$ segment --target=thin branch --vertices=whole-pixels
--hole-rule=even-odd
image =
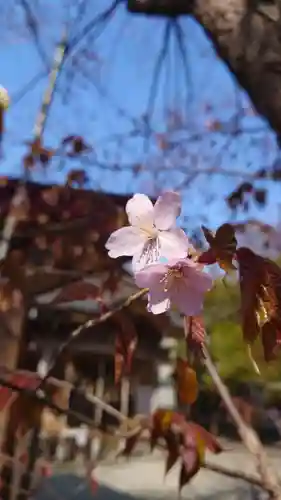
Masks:
[[[68,46],[68,42],[67,33],[64,31],[62,38],[55,51],[53,66],[49,75],[49,83],[47,87],[37,119],[35,124],[33,133],[34,137],[34,140],[38,140],[42,137],[46,123],[49,111],[56,88],[59,75],[62,69],[67,52]]]
[[[114,0],[110,6],[106,10],[99,14],[93,19],[88,22],[82,29],[81,32],[76,35],[71,40],[69,47],[69,51],[73,51],[76,46],[92,31],[92,29],[100,26],[107,22],[115,12],[117,8],[124,0]]]
[[[165,31],[164,31],[162,44],[159,51],[154,68],[153,74],[152,81],[150,88],[149,98],[146,111],[145,116],[146,123],[148,128],[146,136],[145,147],[146,152],[148,153],[149,141],[151,134],[151,124],[150,124],[153,114],[158,86],[164,61],[167,56],[170,40],[172,28],[173,25],[171,20],[166,22]]]
[[[11,107],[13,107],[16,105],[26,96],[28,92],[32,91],[43,78],[47,76],[48,73],[44,70],[39,72],[35,75],[19,90],[12,95],[11,100]]]
[[[208,351],[204,345],[203,350],[205,366],[215,385],[217,390],[221,397],[225,405],[237,428],[237,430],[245,446],[255,459],[257,470],[261,478],[262,486],[265,489],[270,493],[272,499],[277,500],[281,500],[281,488],[277,477],[268,464],[268,458],[258,437],[255,431],[244,422],[234,403],[226,386],[223,382],[219,375]]]
[[[205,469],[230,478],[242,480],[260,488],[264,489],[264,485],[262,481],[257,477],[251,474],[240,471],[232,470],[224,467],[220,465],[209,463],[211,462],[206,462],[201,466]]]
[[[19,2],[25,14],[27,26],[31,32],[32,36],[34,40],[35,46],[40,57],[47,71],[49,71],[49,63],[44,49],[41,43],[41,41],[39,37],[38,22],[32,11],[31,7],[28,1],[26,0],[19,0]]]

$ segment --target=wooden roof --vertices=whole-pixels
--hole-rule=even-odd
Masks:
[[[132,278],[124,266],[129,259],[110,259],[105,248],[105,243],[111,232],[127,223],[125,205],[130,196],[124,196],[73,188],[68,186],[45,185],[29,182],[25,185],[25,201],[15,209],[11,206],[12,198],[20,185],[20,181],[1,178],[0,183],[0,225],[1,231],[8,215],[15,214],[18,221],[17,226],[12,238],[8,255],[2,266],[2,276],[6,277],[12,285],[24,291],[31,324],[37,325],[37,336],[43,338],[46,332],[51,338],[55,323],[60,325],[56,337],[58,341],[62,339],[64,330],[68,330],[92,317],[100,315],[101,307],[112,308],[137,290]],[[145,300],[139,300],[130,307],[130,314],[134,316],[134,320],[146,326],[138,328],[138,333],[150,339],[146,347],[155,345],[152,338],[157,336],[157,343],[170,322],[166,315],[155,316],[147,313]],[[96,332],[101,332],[104,328],[114,331],[109,321],[103,328],[97,328],[94,334],[87,337],[96,340],[92,343],[98,345],[105,336]],[[29,327],[34,338],[34,327]],[[52,327],[47,320],[52,318]],[[105,343],[112,344],[109,338]]]

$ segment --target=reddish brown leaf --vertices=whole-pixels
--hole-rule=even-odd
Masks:
[[[173,419],[175,419],[175,414],[172,410],[166,409],[158,409],[152,414],[151,423],[150,445],[151,451],[154,449],[158,442],[161,437],[165,437],[170,430]]]
[[[261,333],[262,337],[262,342],[264,354],[264,358],[267,363],[275,359],[276,359],[277,353],[280,348],[281,344],[281,327],[279,321],[277,325],[273,319],[272,321],[268,322],[263,325]]]
[[[198,438],[203,442],[205,447],[215,454],[222,453],[223,449],[221,445],[214,436],[201,426],[198,424],[194,422],[187,422],[186,425],[186,434],[184,435],[190,435],[194,436],[195,440]]]
[[[264,350],[264,357],[267,362],[275,358],[277,350],[281,343],[281,316],[280,312],[281,308],[281,270],[278,265],[270,260],[256,254],[249,249],[245,248],[241,248],[237,250],[237,259],[239,267],[242,315],[242,326],[244,339],[250,344],[254,342],[260,333]]]
[[[215,253],[213,249],[212,250],[211,248],[206,251],[202,252],[198,259],[197,259],[199,263],[206,265],[211,265],[216,263],[217,261],[216,253]]]
[[[237,250],[237,258],[239,266],[240,289],[241,297],[242,327],[243,334],[245,342],[253,343],[259,335],[260,329],[257,312],[259,305],[259,294],[262,280],[262,276],[259,259],[256,258],[256,254],[250,250],[243,247]]]
[[[136,334],[132,332],[131,336],[121,331],[116,337],[115,348],[115,382],[117,383],[123,375],[127,375],[130,374],[133,356],[134,353],[137,346],[137,338]]]
[[[198,384],[197,379],[196,372],[190,367],[188,362],[181,359],[182,358],[177,358],[176,363],[176,367],[174,377],[176,385],[178,396],[179,401],[183,404],[193,404],[197,398],[198,392]]]
[[[189,483],[189,482],[196,474],[200,468],[200,460],[195,446],[190,446],[181,449],[181,453],[182,465],[180,472],[179,485],[179,491],[181,491],[184,486]]]
[[[67,146],[68,146],[67,156],[72,157],[74,157],[91,150],[92,148],[88,145],[87,145],[84,140],[81,136],[77,136],[71,135],[63,139],[62,144],[62,145]]]
[[[179,457],[179,443],[176,436],[173,432],[169,432],[165,435],[165,439],[168,453],[165,466],[165,475],[167,475],[169,471],[170,471],[177,461]]]
[[[190,317],[184,317],[184,326],[186,342],[188,358],[191,364],[202,359],[204,355],[202,349],[204,344],[206,332],[205,333],[204,319],[200,316],[194,316]]]
[[[121,312],[121,313],[115,315],[114,319],[118,324],[120,330],[116,336],[115,341],[115,382],[117,383],[123,375],[129,375],[131,371],[133,356],[137,346],[137,342],[138,338],[134,323],[126,313],[125,314]]]
[[[215,261],[224,271],[228,271],[235,268],[232,262],[236,251],[237,246],[237,242],[234,229],[231,224],[224,224],[219,227],[215,234],[210,231],[210,230],[203,225],[202,228],[204,235],[206,239],[209,244],[210,248],[207,252],[203,252],[198,258],[198,262],[204,264],[213,264]]]
[[[74,170],[70,171],[67,177],[67,184],[68,186],[72,186],[76,185],[81,188],[85,186],[85,185],[88,181],[88,177],[86,172],[85,171],[81,169],[82,170],[76,169],[78,170]]]

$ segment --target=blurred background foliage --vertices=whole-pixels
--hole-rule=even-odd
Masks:
[[[217,279],[214,288],[206,297],[204,314],[205,316],[206,326],[209,336],[209,345],[210,351],[216,363],[219,373],[228,384],[235,381],[239,382],[252,383],[263,386],[269,390],[273,390],[281,393],[281,356],[271,363],[267,364],[263,361],[263,357],[261,344],[258,340],[252,348],[252,354],[260,369],[261,377],[256,373],[250,360],[248,354],[247,349],[243,340],[240,322],[240,300],[239,283],[236,277],[230,276],[227,280]],[[178,345],[178,354],[184,357],[184,340]],[[207,375],[203,375],[201,380],[203,384],[210,386],[211,381]],[[281,266],[281,258],[276,261]]]

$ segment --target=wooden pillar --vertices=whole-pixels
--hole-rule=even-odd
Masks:
[[[129,410],[130,390],[130,382],[129,377],[125,376],[123,376],[121,380],[120,400],[120,409],[121,413],[128,417],[129,415]]]

